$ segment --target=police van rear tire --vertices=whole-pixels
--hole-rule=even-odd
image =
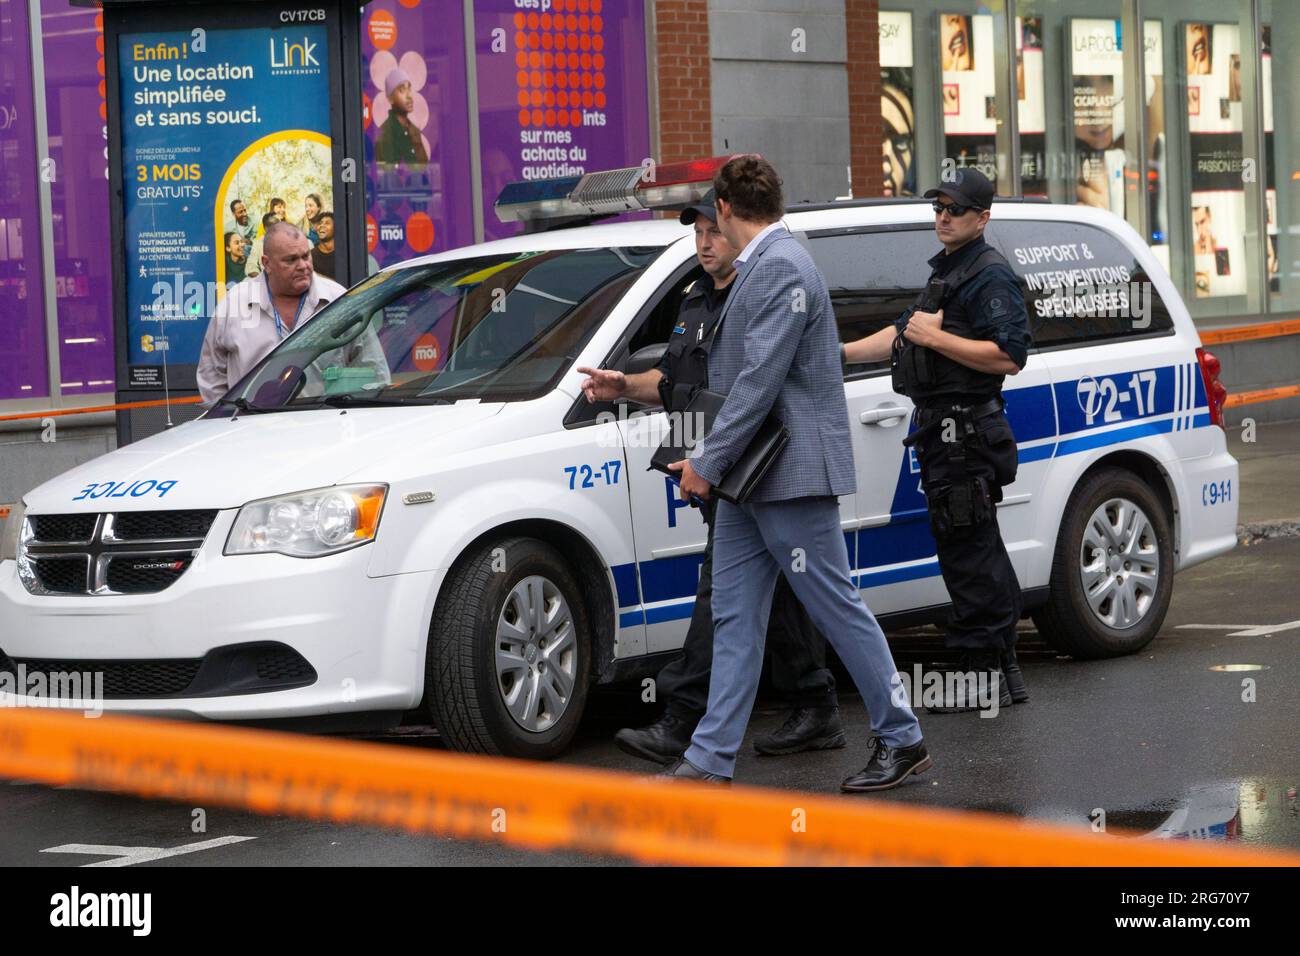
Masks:
[[[425,706],[444,740],[457,751],[547,760],[565,751],[576,731],[586,702],[591,658],[588,618],[577,579],[559,552],[546,542],[534,538],[510,537],[489,542],[458,562],[445,581],[431,624],[426,662]]]
[[[1041,636],[1058,651],[1081,659],[1097,659],[1132,654],[1144,648],[1157,634],[1167,613],[1172,593],[1174,563],[1171,519],[1162,500],[1139,476],[1121,468],[1103,468],[1086,476],[1074,490],[1066,507],[1051,572],[1048,602],[1031,615]]]

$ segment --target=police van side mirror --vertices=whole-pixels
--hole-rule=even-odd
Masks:
[[[667,349],[667,343],[658,343],[643,347],[631,355],[626,362],[623,370],[626,375],[638,374],[655,368],[661,361]]]

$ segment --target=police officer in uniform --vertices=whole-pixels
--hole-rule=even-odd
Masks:
[[[664,358],[654,370],[627,376],[615,370],[577,369],[590,376],[581,385],[590,402],[628,400],[648,405],[661,404],[667,412],[683,413],[695,390],[707,384],[708,348],[736,273],[733,264],[737,254],[718,230],[712,190],[700,203],[681,212],[680,221],[695,226],[697,256],[706,273],[685,292]],[[777,755],[844,747],[845,739],[839,716],[834,679],[825,663],[825,643],[783,577],[778,578],[766,642],[771,651],[773,683],[793,706],[784,723],[777,731],[755,737],[754,747],[762,755]],[[689,745],[696,725],[707,708],[713,637],[711,601],[714,503],[708,500],[700,506],[709,531],[694,609],[682,653],[660,671],[655,688],[666,704],[662,718],[647,727],[621,729],[614,740],[623,751],[667,766],[679,759]]]
[[[952,601],[946,632],[946,646],[961,653],[961,672],[997,690],[1001,707],[1029,699],[1015,654],[1016,628],[1022,609],[1020,586],[1000,535],[996,506],[1017,472],[1017,446],[1005,413],[1001,392],[1004,376],[1023,369],[1031,342],[1023,291],[1007,260],[983,239],[995,187],[977,168],[958,169],[955,180],[923,194],[934,201],[937,235],[945,250],[928,261],[933,273],[916,303],[887,328],[845,346],[845,359],[849,364],[891,360],[894,389],[914,401],[913,430],[903,444],[915,447],[942,574]],[[952,686],[956,694],[930,712],[962,712],[980,709],[978,686],[961,681]]]

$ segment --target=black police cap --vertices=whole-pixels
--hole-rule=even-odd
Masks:
[[[993,183],[975,167],[963,167],[956,170],[953,181],[944,183],[925,192],[923,198],[932,199],[941,194],[948,196],[954,203],[988,210],[995,194]]]
[[[700,204],[689,206],[680,213],[679,220],[682,224],[692,225],[699,216],[703,216],[711,221],[716,222],[717,216],[715,207],[716,199],[716,190],[710,189],[703,198]]]

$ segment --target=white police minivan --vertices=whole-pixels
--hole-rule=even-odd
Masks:
[[[558,755],[572,737],[593,683],[646,675],[682,643],[691,612],[706,528],[665,476],[646,467],[668,423],[662,410],[587,404],[576,366],[649,368],[664,350],[684,287],[699,275],[690,228],[665,219],[554,229],[419,259],[371,276],[298,330],[206,416],[84,464],[28,493],[7,530],[0,566],[0,670],[104,672],[106,709],[227,720],[298,718],[349,727],[425,712],[455,749],[534,757]],[[1111,214],[1088,207],[998,201],[986,234],[1025,278],[1035,347],[1023,372],[1007,381],[1007,410],[1019,444],[1020,472],[1001,505],[1001,528],[1034,618],[1047,641],[1076,658],[1134,653],[1154,638],[1170,604],[1174,573],[1234,547],[1239,487],[1220,419],[1224,390],[1173,285],[1133,229]],[[867,603],[888,624],[941,618],[946,601],[913,457],[902,447],[911,403],[892,392],[887,367],[857,366],[845,374],[859,487],[839,502],[850,556]],[[889,200],[793,206],[784,221],[810,247],[832,293],[843,339],[852,340],[891,322],[924,284],[937,244],[929,202]],[[648,188],[639,169],[509,187],[497,204],[502,218],[562,217],[698,201],[718,161],[663,168]],[[388,369],[352,361],[360,335],[378,340]]]

